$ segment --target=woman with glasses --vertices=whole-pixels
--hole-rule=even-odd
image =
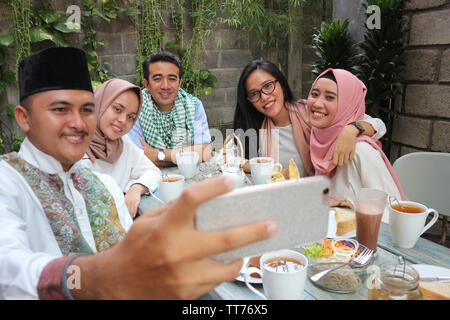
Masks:
[[[237,105],[235,110],[233,127],[236,134],[245,145],[245,158],[249,159],[258,156],[269,156],[287,168],[291,157],[295,161],[300,171],[301,176],[310,176],[315,174],[314,166],[311,161],[309,145],[311,128],[306,107],[306,100],[296,100],[293,95],[286,79],[282,73],[273,63],[263,60],[254,60],[245,67],[240,77],[237,90]],[[343,128],[338,138],[333,154],[332,161],[339,166],[346,164],[353,159],[356,141],[356,137],[362,134],[378,139],[384,135],[386,128],[383,122],[379,119],[373,119],[366,115],[363,121],[349,124]],[[251,171],[247,161],[245,168],[246,172]],[[287,176],[287,170],[283,170],[284,175]]]

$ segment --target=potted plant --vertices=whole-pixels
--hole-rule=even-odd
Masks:
[[[357,56],[358,60],[356,67],[355,65],[356,74],[365,84],[368,90],[366,97],[366,113],[379,118],[385,122],[387,129],[387,133],[383,139],[384,152],[389,156],[392,133],[392,125],[395,115],[394,108],[396,95],[400,93],[402,84],[404,80],[402,76],[405,66],[405,51],[406,47],[405,36],[408,30],[408,25],[403,16],[403,1],[395,0],[369,0],[363,6],[367,9],[368,6],[375,5],[380,8],[380,15],[381,21],[380,28],[367,29],[363,41],[359,46],[362,52]],[[369,18],[371,14],[366,11],[366,18]]]
[[[319,59],[313,63],[313,74],[317,76],[328,68],[336,68],[345,69],[353,73],[353,67],[355,63],[355,45],[350,38],[348,30],[349,20],[345,19],[343,22],[336,20],[330,23],[323,22],[318,32],[313,35],[313,47]]]

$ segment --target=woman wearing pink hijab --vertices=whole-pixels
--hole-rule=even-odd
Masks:
[[[86,165],[99,172],[111,175],[125,194],[125,202],[132,217],[136,215],[141,199],[141,195],[157,189],[161,180],[161,172],[126,135],[131,129],[138,118],[142,104],[142,94],[139,87],[127,81],[120,79],[113,79],[107,81],[95,89],[94,93],[97,119],[97,127],[87,152],[87,157],[82,160]]]
[[[367,136],[358,136],[353,160],[346,165],[338,167],[332,161],[333,149],[340,131],[346,124],[363,119],[365,111],[365,103],[366,87],[358,78],[346,70],[338,69],[327,69],[315,80],[308,97],[307,103],[311,127],[310,148],[311,160],[317,174],[328,176],[331,180],[332,194],[352,198],[352,194],[360,188],[373,188],[382,190],[398,199],[406,199],[399,182],[388,159],[381,149],[381,143]],[[387,217],[383,217],[384,222]]]

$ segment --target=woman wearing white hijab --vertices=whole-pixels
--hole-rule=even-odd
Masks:
[[[125,194],[125,202],[132,217],[135,217],[140,203],[141,195],[157,189],[161,180],[161,172],[126,135],[131,129],[138,118],[142,104],[142,94],[139,87],[127,81],[120,79],[113,79],[105,82],[94,90],[97,120],[97,127],[87,153],[87,157],[82,161],[94,170],[111,175]]]

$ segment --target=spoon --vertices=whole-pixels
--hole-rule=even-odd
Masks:
[[[153,192],[149,191],[150,195],[160,202],[160,203],[165,204],[167,203],[161,199],[154,194]]]

